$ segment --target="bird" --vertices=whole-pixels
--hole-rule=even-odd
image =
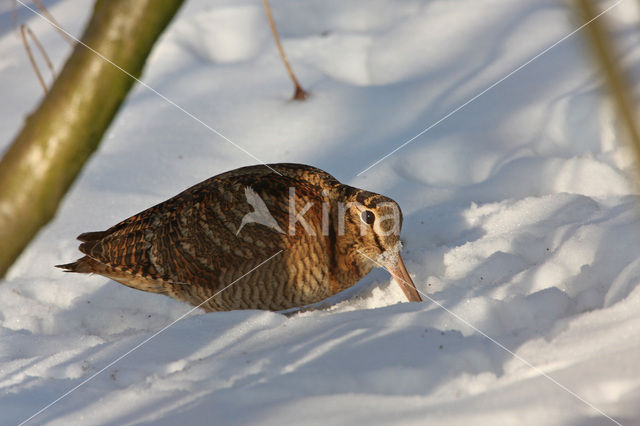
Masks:
[[[289,163],[276,163],[242,167],[211,177],[162,202],[126,219],[104,231],[82,233],[78,236],[80,252],[85,255],[74,262],[55,266],[69,272],[102,275],[134,289],[166,295],[200,308],[207,312],[252,309],[282,311],[317,303],[356,284],[375,267],[382,266],[389,271],[410,302],[423,301],[402,260],[400,233],[403,217],[399,205],[388,197],[341,183],[327,172],[309,165]]]

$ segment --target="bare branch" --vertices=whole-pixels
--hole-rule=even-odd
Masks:
[[[64,37],[71,46],[75,44],[74,40],[70,37],[65,32],[60,29],[62,27],[53,16],[46,8],[43,3],[39,0],[33,0],[33,2],[47,19],[54,24],[54,28]]]
[[[55,74],[54,69],[52,63],[45,50],[34,33],[33,32],[29,27],[26,27],[27,34],[31,37],[33,41],[36,45],[41,53],[51,73],[52,77],[52,79],[55,79]]]
[[[27,38],[25,34],[25,27],[24,23],[20,27],[20,31],[22,40],[33,69],[44,91],[45,95],[49,92],[43,78],[35,61],[29,44]]]
[[[266,12],[273,35],[278,49],[283,62],[290,77],[294,84],[295,90],[293,98],[295,100],[303,100],[307,98],[308,94],[301,86],[296,78],[290,65],[287,59],[283,48],[281,44],[280,40],[274,20],[271,11],[268,0],[263,0]]]
[[[576,7],[578,12],[584,20],[591,23],[586,27],[590,42],[590,47],[608,87],[610,95],[621,119],[621,123],[625,127],[629,142],[635,151],[636,159],[640,161],[640,129],[638,125],[638,117],[632,96],[631,85],[626,74],[622,68],[619,60],[616,56],[617,51],[610,35],[610,29],[604,16],[599,19],[595,19],[600,12],[591,0],[576,0]]]
[[[146,59],[155,41],[177,11],[184,0],[97,0],[91,17],[80,43],[75,44],[75,48],[45,97],[35,111],[27,116],[23,127],[0,160],[0,278],[36,234],[54,215],[61,199],[97,146],[135,80],[141,73]],[[23,41],[27,38],[23,27]]]

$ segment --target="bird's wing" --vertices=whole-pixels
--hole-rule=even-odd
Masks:
[[[245,196],[245,188],[252,182],[251,175],[225,179],[212,178],[199,184],[164,202],[150,208],[119,223],[106,231],[82,234],[79,238],[83,242],[79,249],[91,258],[122,271],[147,278],[158,279],[170,283],[217,287],[233,279],[249,265],[262,261],[286,245],[285,236],[268,227],[254,227],[250,233],[243,232],[236,236],[236,231],[244,216],[252,210]],[[255,199],[268,199],[272,212],[280,218],[281,223],[286,223],[286,199],[280,200],[281,193],[292,183],[285,177],[275,183],[270,180],[268,185],[256,185]]]

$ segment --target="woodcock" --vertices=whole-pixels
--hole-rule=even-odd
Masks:
[[[82,242],[78,249],[86,255],[73,263],[57,266],[69,272],[100,274],[135,289],[164,294],[210,311],[245,309],[283,310],[318,302],[354,285],[377,265],[386,267],[401,287],[409,301],[422,301],[400,257],[401,244],[399,239],[402,217],[400,207],[391,198],[342,184],[326,172],[310,166],[295,164],[270,164],[244,167],[212,177],[159,204],[129,218],[104,231],[83,233],[77,238]]]

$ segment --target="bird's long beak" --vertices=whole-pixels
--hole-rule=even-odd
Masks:
[[[386,266],[386,268],[394,278],[405,294],[409,302],[421,302],[422,300],[400,256],[399,254],[397,257],[397,262],[393,265]]]

